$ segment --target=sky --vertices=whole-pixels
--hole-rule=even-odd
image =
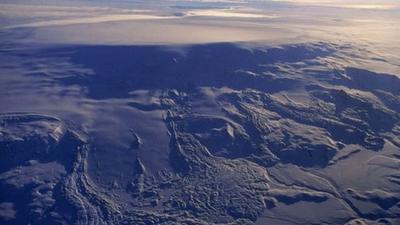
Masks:
[[[31,34],[21,41],[25,42],[66,44],[182,44],[220,42],[256,42],[277,43],[346,40],[350,42],[377,43],[396,46],[400,38],[398,25],[400,22],[400,0],[371,0],[367,1],[353,0],[217,0],[199,0],[183,1],[179,0],[159,1],[136,1],[132,0],[106,1],[56,1],[52,0],[30,1],[22,1],[0,0],[0,32],[9,32],[13,33],[27,31]]]

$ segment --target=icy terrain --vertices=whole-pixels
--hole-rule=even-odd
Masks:
[[[56,22],[38,22],[5,13],[4,18],[13,18],[1,28],[0,62],[0,224],[20,224],[91,224],[271,224],[275,225],[308,224],[400,224],[400,64],[397,40],[378,39],[373,44],[343,35],[336,39],[327,31],[325,38],[319,32],[310,37],[296,38],[285,31],[284,39],[260,39],[266,31],[234,40],[216,35],[209,42],[197,37],[151,40],[135,36],[115,42],[119,35],[100,37],[96,43],[86,43],[93,39],[84,36],[92,32],[96,34],[109,26],[119,30],[146,23],[151,27],[166,21],[153,22],[161,16],[150,14],[144,17],[110,19],[76,21],[59,17]],[[180,31],[188,24],[206,23],[210,16],[229,17],[225,23],[234,23],[232,17],[245,17],[245,23],[261,23],[259,19],[275,19],[277,15],[242,12],[195,10],[183,4],[161,17],[183,17],[173,10],[182,9],[188,18],[166,24]],[[3,9],[20,6],[2,4]],[[397,31],[388,29],[386,37]],[[274,23],[294,23],[282,20]],[[72,34],[81,33],[77,40]]]

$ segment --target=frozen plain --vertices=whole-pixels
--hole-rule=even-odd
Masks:
[[[399,28],[400,10],[395,1],[357,2],[297,1],[124,1],[113,3],[97,2],[93,3],[44,1],[40,3],[3,1],[0,5],[1,18],[0,31],[0,220],[1,224],[298,224],[400,224],[400,33]]]

